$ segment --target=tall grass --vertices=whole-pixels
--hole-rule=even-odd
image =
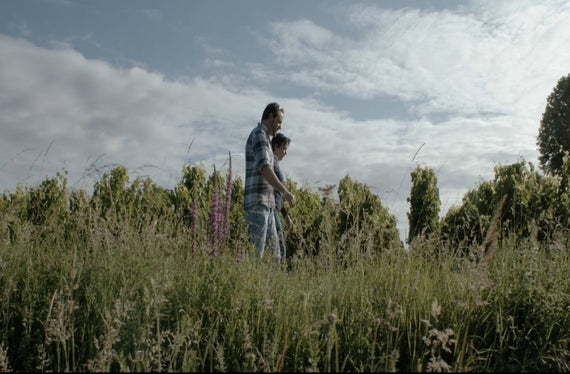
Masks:
[[[498,246],[486,266],[455,255],[454,249],[428,240],[415,242],[409,250],[376,251],[359,247],[366,244],[367,227],[350,234],[351,239],[336,243],[329,241],[317,256],[295,255],[288,270],[267,260],[258,260],[246,241],[216,242],[216,257],[211,257],[212,239],[209,232],[195,233],[193,228],[143,217],[135,224],[127,219],[101,218],[94,210],[68,217],[66,222],[48,222],[42,225],[16,220],[14,212],[6,208],[0,215],[0,371],[340,371],[570,371],[570,259],[567,233],[561,233],[542,248],[532,239],[510,238]],[[235,259],[239,245],[244,252],[239,262]]]

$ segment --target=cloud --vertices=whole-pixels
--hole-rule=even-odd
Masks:
[[[269,24],[270,32],[279,38],[270,43],[274,54],[284,64],[314,63],[315,59],[324,58],[321,63],[328,61],[327,55],[319,52],[323,49],[331,47],[337,48],[343,45],[339,43],[339,38],[330,31],[317,25],[310,20],[304,19],[296,21],[286,22],[280,21]]]
[[[148,171],[157,183],[171,187],[180,176],[183,165],[188,162],[214,160],[217,153],[227,159],[228,150],[237,153],[242,152],[243,145],[234,139],[245,136],[249,123],[245,127],[235,126],[235,118],[250,117],[252,124],[259,113],[251,114],[250,108],[259,106],[261,94],[253,92],[251,98],[217,82],[196,78],[176,81],[168,80],[160,74],[149,72],[140,68],[120,69],[98,60],[88,60],[70,48],[50,49],[41,48],[23,40],[0,36],[0,50],[3,56],[0,66],[0,112],[3,134],[0,146],[4,161],[0,168],[4,188],[14,188],[17,183],[34,184],[64,168],[68,169],[72,183],[92,167],[95,160],[101,164],[120,164],[144,175]],[[195,140],[187,155],[188,145]]]
[[[378,5],[352,5],[342,9],[346,21],[355,31],[354,36],[339,35],[308,20],[273,23],[269,29],[275,39],[271,46],[276,60],[291,71],[291,78],[297,84],[364,99],[390,95],[407,102],[420,101],[415,110],[419,116],[442,112],[465,115],[483,112],[501,114],[537,111],[536,102],[551,90],[553,81],[565,73],[570,56],[570,50],[562,47],[570,42],[569,6],[558,2],[548,2],[538,5],[531,2],[491,2],[485,1],[459,11],[443,10],[439,11],[404,8],[395,10],[385,9]]]

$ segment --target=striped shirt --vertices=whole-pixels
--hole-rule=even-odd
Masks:
[[[262,169],[268,165],[273,171],[273,155],[268,128],[260,122],[252,131],[247,140],[245,150],[246,170],[244,192],[244,209],[247,210],[258,204],[261,204],[271,209],[275,207],[274,190],[261,173]]]

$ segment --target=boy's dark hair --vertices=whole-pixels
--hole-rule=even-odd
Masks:
[[[284,144],[289,144],[291,139],[281,133],[277,133],[272,139],[271,142],[272,150],[274,150],[278,147]]]
[[[262,115],[262,120],[264,120],[269,118],[269,114],[273,114],[274,117],[276,117],[278,113],[278,111],[281,111],[284,115],[284,109],[276,102],[274,102],[267,105]]]

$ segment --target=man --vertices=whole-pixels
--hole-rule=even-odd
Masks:
[[[274,190],[281,192],[284,199],[288,201],[291,206],[295,205],[296,199],[280,181],[274,171],[274,158],[270,140],[281,128],[284,115],[284,109],[274,102],[267,105],[262,115],[261,121],[251,132],[247,140],[245,148],[246,169],[245,180],[244,203],[245,218],[248,224],[250,241],[255,245],[258,257],[261,259],[266,248],[270,249],[274,262],[280,262],[281,257],[274,217],[275,202]]]

